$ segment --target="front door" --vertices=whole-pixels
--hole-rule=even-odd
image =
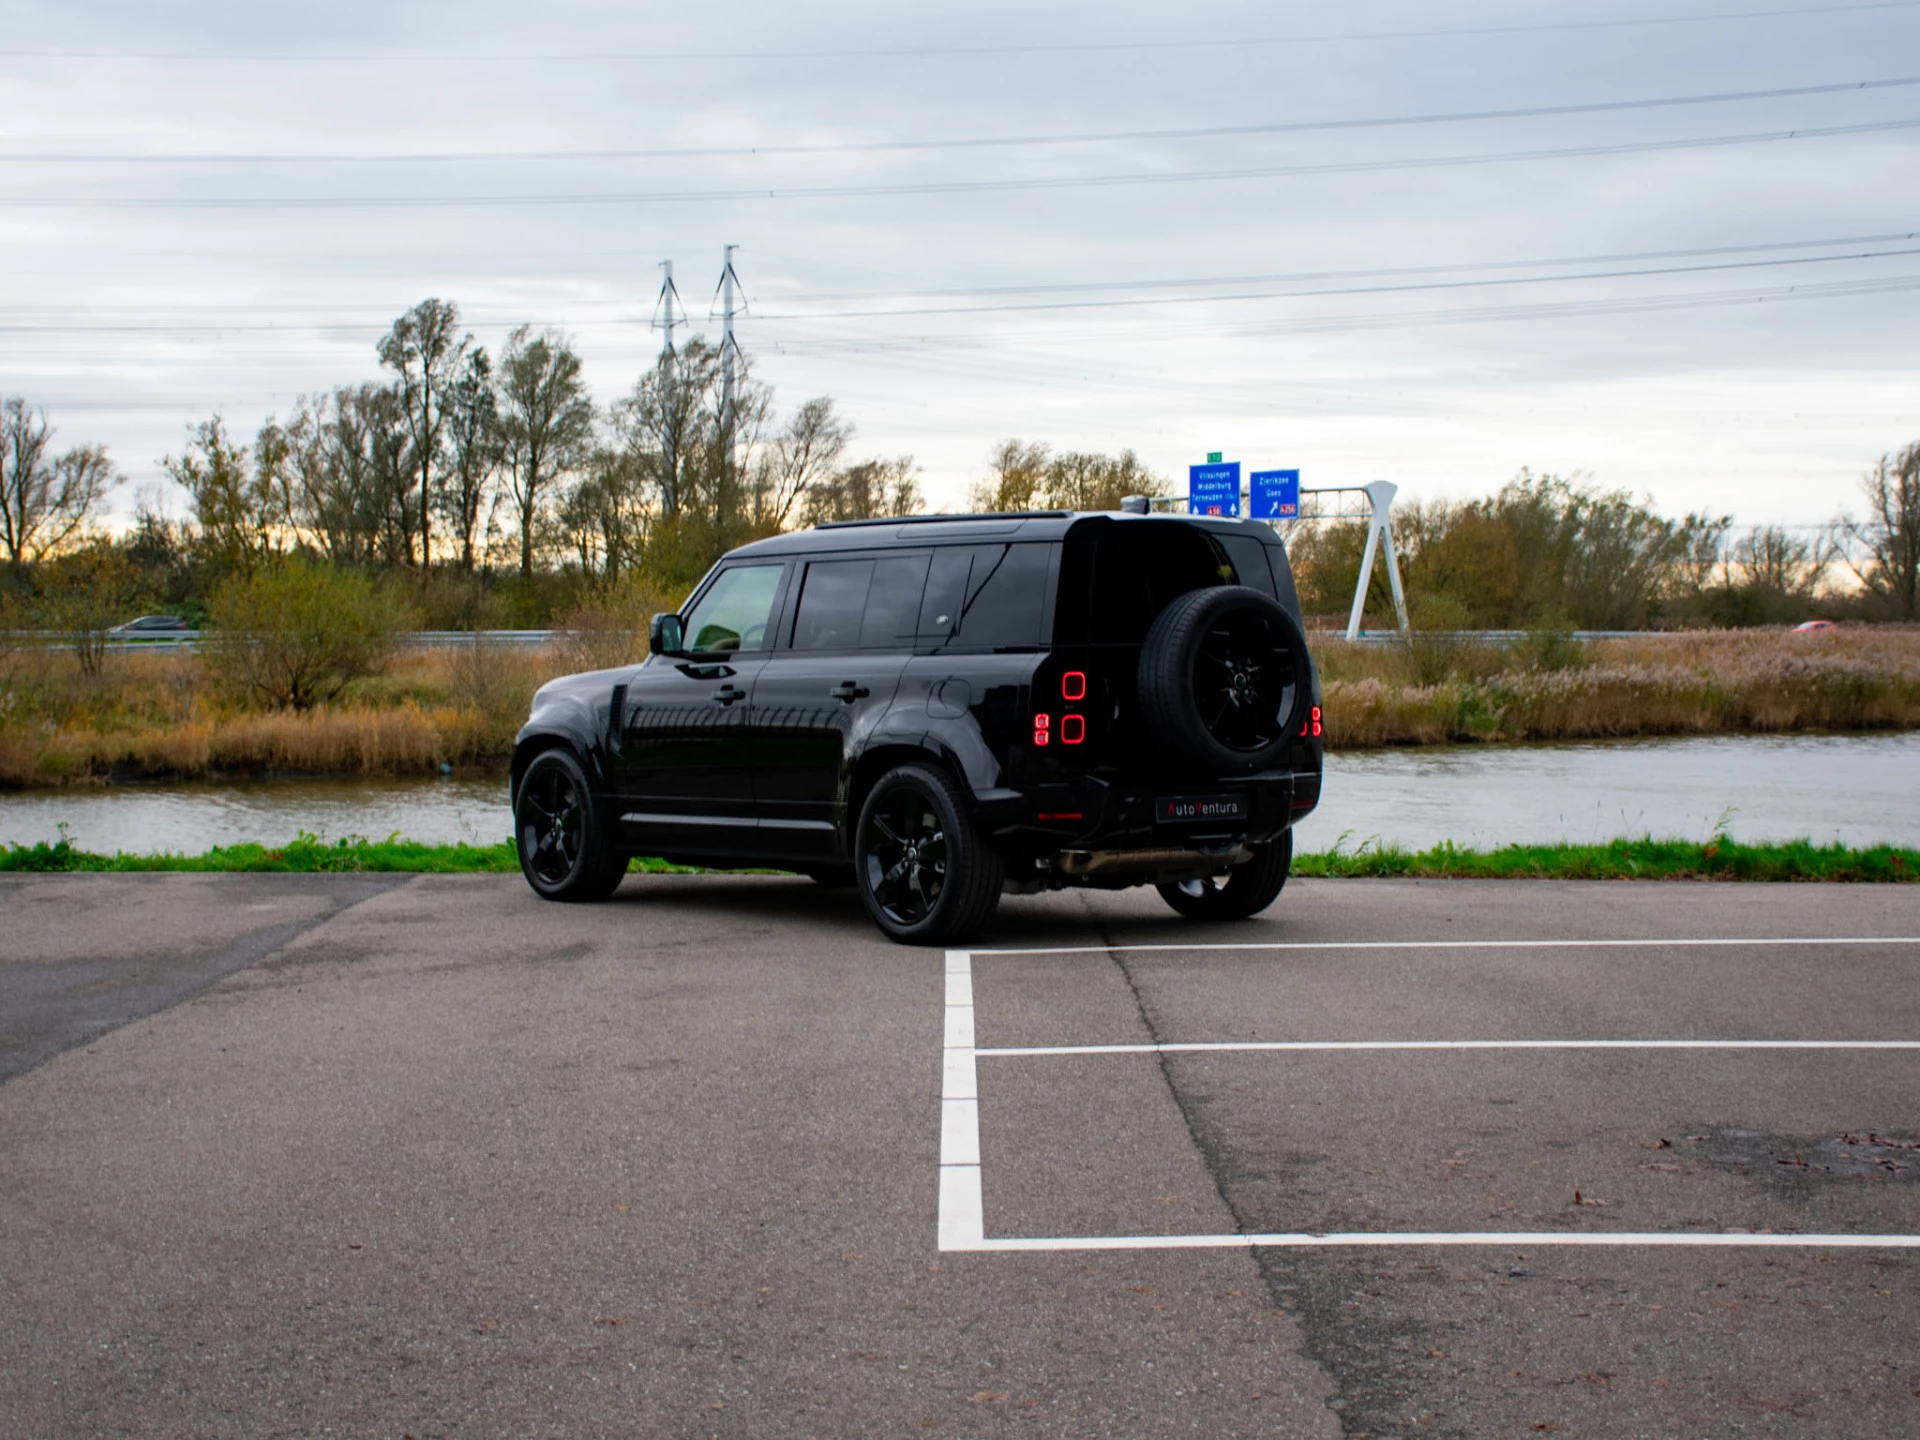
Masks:
[[[755,679],[751,715],[757,808],[764,851],[800,858],[834,856],[841,819],[839,808],[852,758],[891,703],[910,653],[929,561],[926,551],[867,557],[834,557],[810,560],[794,581],[799,587],[790,632],[774,650]]]
[[[627,681],[621,720],[610,756],[623,845],[673,855],[724,854],[756,850],[751,746],[747,724],[748,700],[764,664],[786,567],[776,563],[722,568],[697,598],[683,620],[686,653],[678,657],[654,656]]]

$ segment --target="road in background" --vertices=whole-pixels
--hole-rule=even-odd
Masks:
[[[77,1045],[0,1085],[0,1436],[102,1434],[1247,1435],[1909,1433],[1920,1420],[1912,1250],[1504,1246],[953,1253],[937,1242],[947,957],[882,941],[850,895],[779,878],[632,877],[608,906],[541,905],[515,877],[422,877],[373,887],[335,876],[0,877],[9,930],[0,972],[73,1010],[134,969],[197,965],[264,935],[256,962],[182,1002]],[[1907,887],[1300,882],[1261,921],[1206,929],[1177,922],[1150,892],[1012,900],[972,958],[980,1046],[1453,1039],[1828,1039],[1829,1052],[1146,1052],[982,1058],[979,1108],[986,1233],[1045,1237],[1318,1230],[1920,1234],[1914,1051],[1861,1049],[1857,1041],[1920,1039],[1916,944],[1747,943],[1920,936],[1920,897]],[[1476,942],[1599,939],[1738,943],[1588,947]],[[86,963],[94,980],[64,989],[46,977]]]

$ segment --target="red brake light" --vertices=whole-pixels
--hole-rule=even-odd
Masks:
[[[1312,705],[1309,718],[1304,724],[1300,733],[1301,737],[1321,738],[1323,733],[1323,726],[1322,707],[1318,705]]]
[[[1086,675],[1082,672],[1070,671],[1062,675],[1061,686],[1062,699],[1069,701],[1078,701],[1084,699],[1087,691]]]
[[[1063,744],[1073,745],[1082,743],[1085,736],[1085,721],[1083,716],[1076,714],[1067,714],[1062,717],[1060,736]]]

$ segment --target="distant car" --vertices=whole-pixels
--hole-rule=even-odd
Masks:
[[[1832,631],[1837,629],[1833,621],[1822,619],[1813,619],[1799,624],[1793,627],[1793,633],[1806,633]]]
[[[191,632],[192,628],[183,618],[170,615],[151,615],[140,617],[109,629],[107,633],[111,635],[134,638]]]

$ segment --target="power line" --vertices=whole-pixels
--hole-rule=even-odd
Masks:
[[[892,59],[1192,50],[1554,33],[1791,18],[1912,9],[1920,0],[1866,0],[1860,3],[1673,15],[1445,28],[1335,32],[1205,39],[1177,38],[1130,41],[1038,42],[991,45],[858,47],[776,50],[428,52],[330,52],[310,51],[254,52],[64,50],[53,49],[0,51],[0,59],[158,61],[209,63],[419,63],[423,61],[472,63],[587,62],[731,62],[769,60]]]
[[[1727,272],[1762,268],[1848,262],[1920,255],[1920,246],[1837,254],[1642,268],[1375,285],[1354,285],[1269,292],[1041,302],[995,305],[758,315],[761,322],[812,323],[825,320],[909,318],[1253,302],[1271,300],[1416,293]],[[195,324],[116,322],[66,324],[0,321],[0,334],[52,333],[259,334],[312,333],[372,334],[385,328],[389,321],[335,323]],[[551,323],[570,329],[637,323],[634,316],[620,316],[560,320]],[[724,292],[733,281],[730,255],[720,285]],[[723,353],[731,348],[731,299],[729,303],[727,337],[722,341]]]
[[[788,302],[859,301],[922,296],[949,297],[1085,293],[1258,284],[1314,283],[1505,270],[1694,259],[1720,256],[1920,241],[1920,229],[1860,235],[1552,257],[1514,258],[1421,265],[1254,274],[1103,281],[1056,282],[1034,285],[922,288],[871,291],[792,293],[778,297]],[[111,310],[123,315],[159,317],[177,313],[251,315],[296,313],[335,315],[374,312],[375,318],[337,328],[355,331],[390,325],[391,300],[344,303],[223,304],[194,301],[155,305],[86,305],[90,311]],[[59,316],[77,307],[73,305],[0,304],[0,317]],[[462,312],[472,324],[512,326],[524,318],[524,306],[505,318],[496,318],[483,306],[467,306]],[[547,322],[567,327],[630,322],[622,317],[612,320],[568,320]],[[888,315],[927,312],[881,311]],[[684,318],[673,319],[675,328],[685,324]],[[224,330],[232,327],[213,325],[208,330]],[[676,290],[672,303],[681,306]]]
[[[1025,192],[1462,167],[1471,165],[1614,156],[1892,132],[1920,127],[1920,117],[1858,124],[1562,148],[1212,170],[1192,170],[1082,176],[789,187],[769,186],[743,189],[438,196],[275,196],[109,197],[16,196],[0,198],[0,208],[141,209],[369,209],[566,206],[879,197],[896,195]]]
[[[951,297],[1041,294],[1362,279],[1493,270],[1697,258],[1715,255],[1764,253],[1777,250],[1825,248],[1849,245],[1896,243],[1920,239],[1920,230],[1816,239],[1556,257],[1465,262],[1395,267],[1116,281],[1059,282],[1036,285],[964,287],[886,291],[823,292],[778,297],[787,301],[852,301],[917,296]],[[1,311],[25,308],[0,306]]]
[[[274,153],[218,152],[145,153],[137,152],[83,153],[40,152],[0,153],[0,164],[86,164],[307,165],[568,162],[914,152],[966,149],[1156,142],[1555,117],[1855,93],[1920,85],[1920,75],[1767,89],[1486,110],[1150,130],[771,145],[700,147],[491,151]]]
[[[1187,296],[1032,302],[984,306],[826,312],[810,314],[763,314],[758,317],[763,322],[864,318],[1122,308],[1368,294],[1424,292],[1609,279],[1659,276],[1852,261],[1920,254],[1920,248],[1901,248],[1866,252],[1635,269],[1581,272],[1558,275],[1521,276],[1303,290]]]

